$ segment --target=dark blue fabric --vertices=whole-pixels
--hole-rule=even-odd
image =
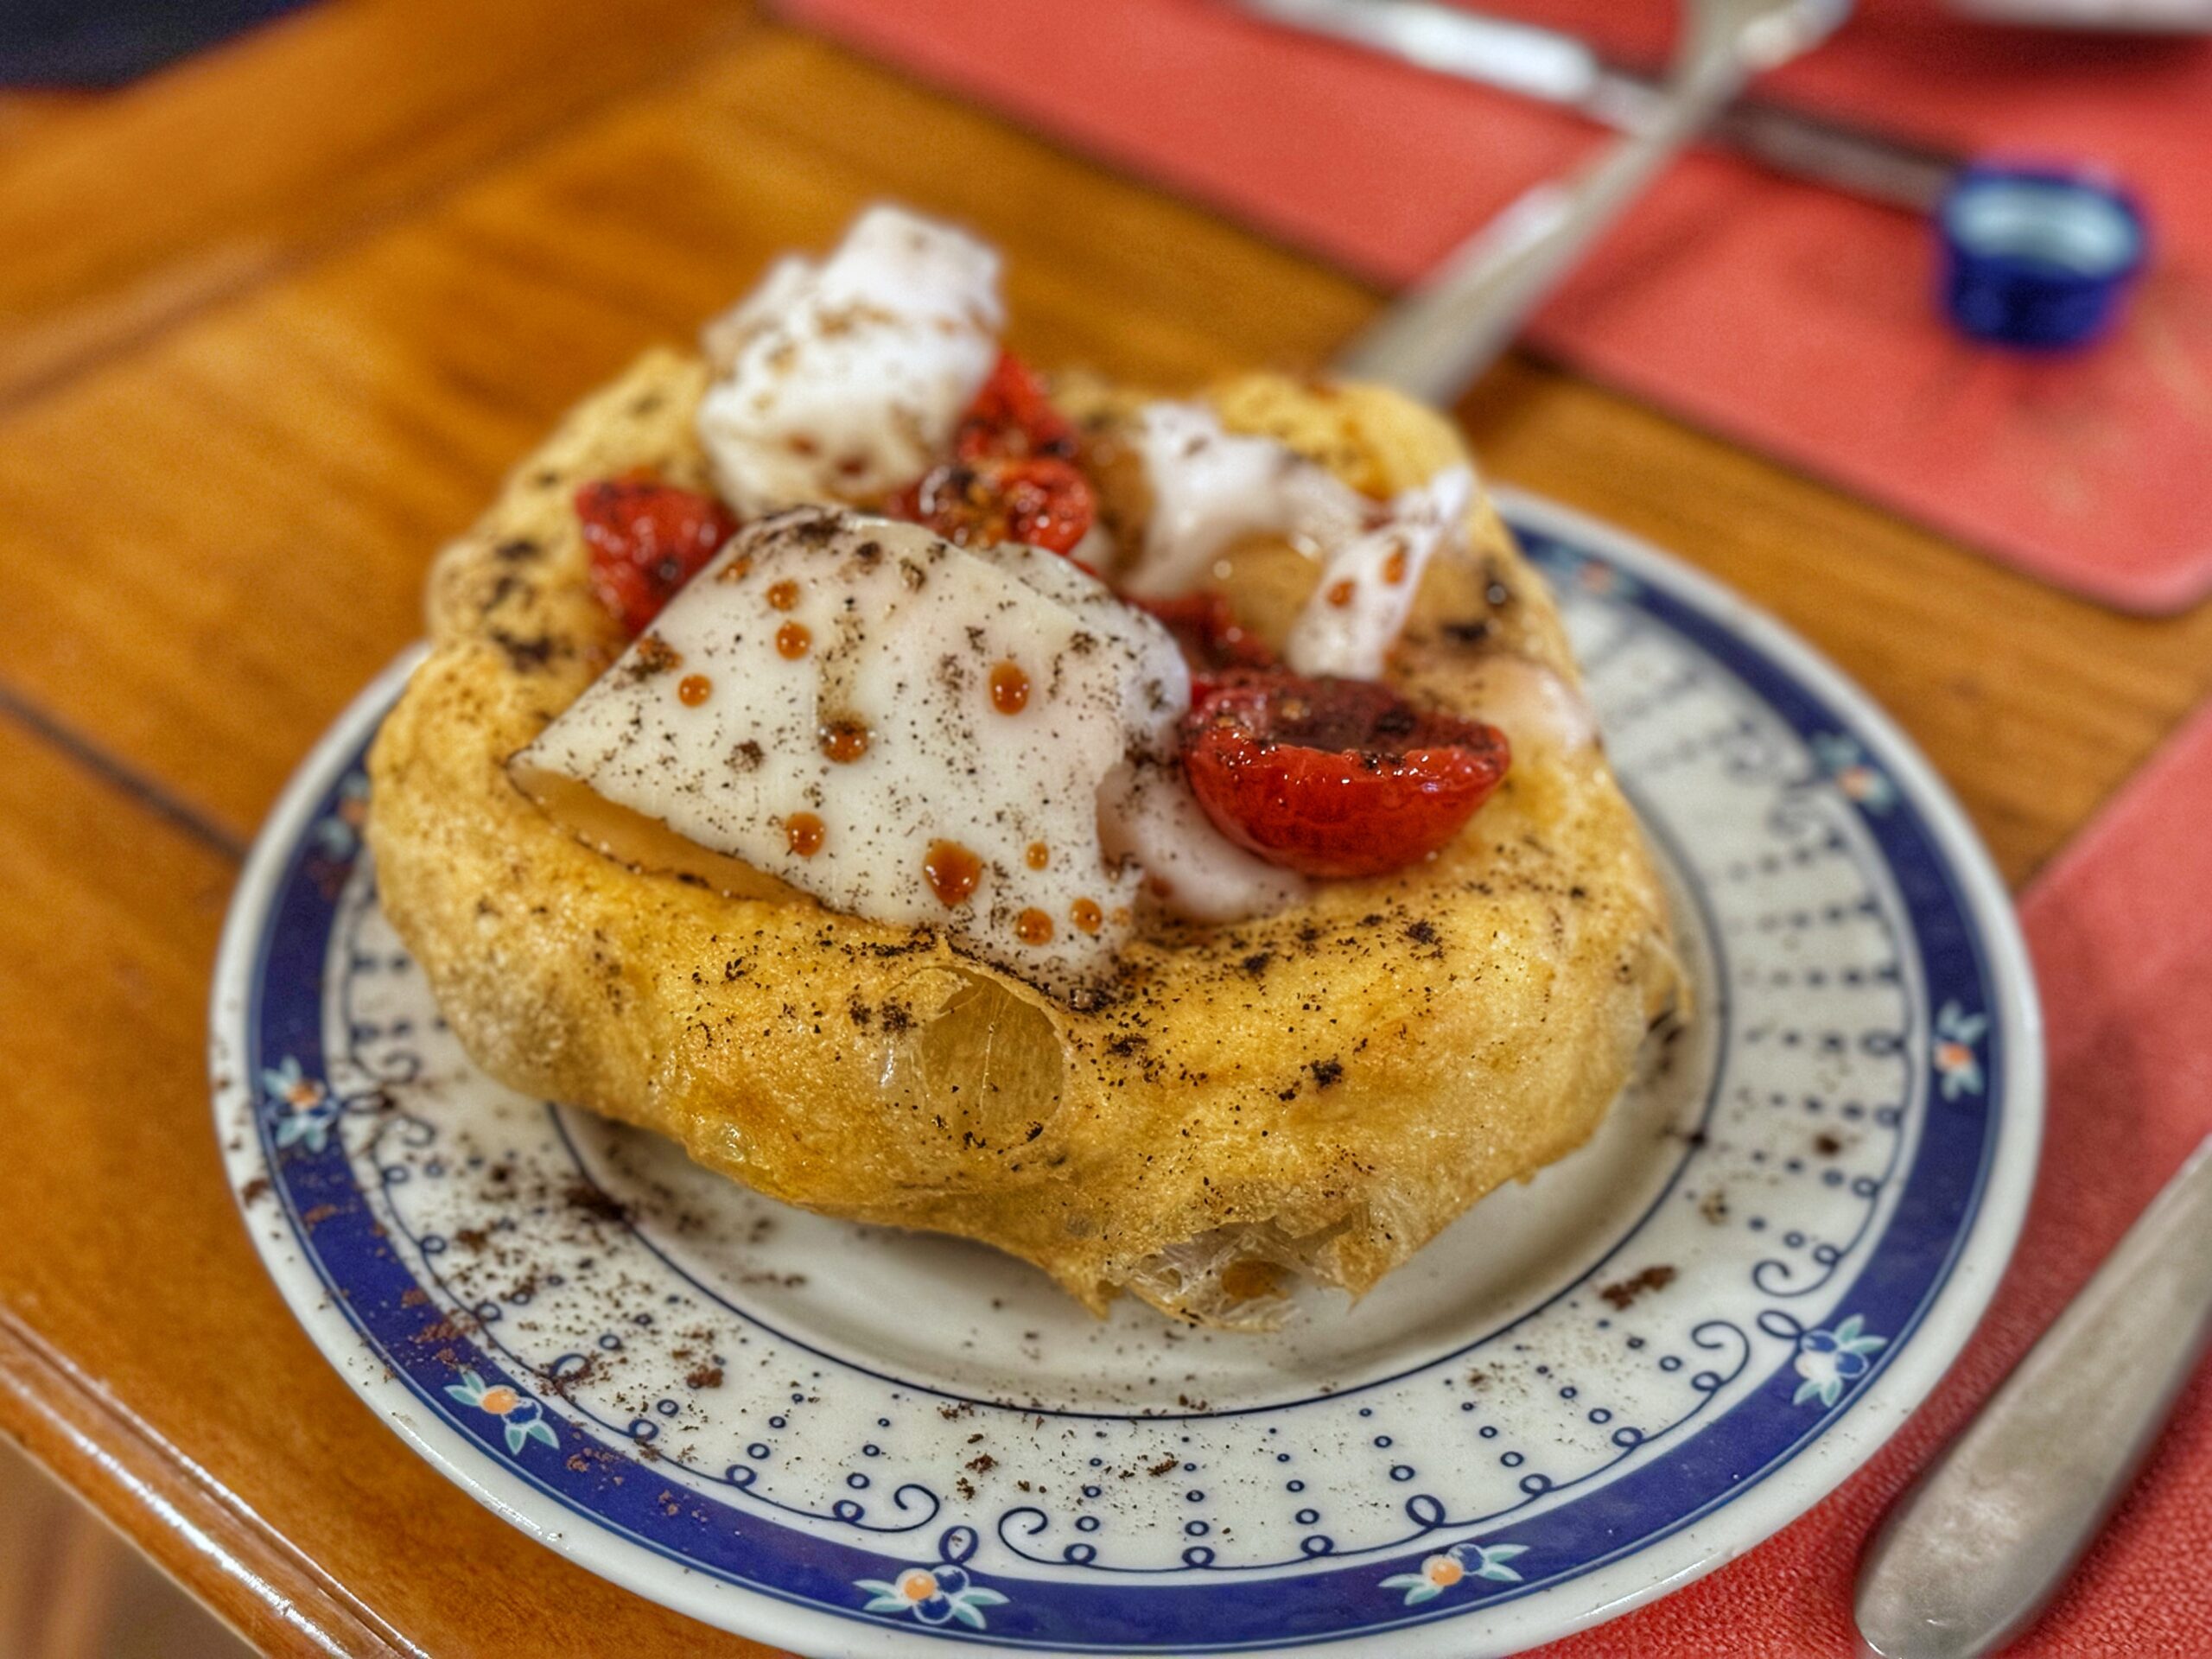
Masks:
[[[0,0],[0,86],[98,88],[119,86],[304,3],[306,0]]]

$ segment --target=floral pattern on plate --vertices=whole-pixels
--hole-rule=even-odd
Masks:
[[[1802,1378],[1791,1397],[1794,1404],[1816,1401],[1824,1407],[1835,1407],[1848,1388],[1866,1376],[1873,1363],[1872,1357],[1887,1344],[1885,1338],[1864,1333],[1862,1317],[1854,1314],[1840,1321],[1833,1330],[1815,1330],[1803,1333],[1793,1366],[1796,1375]]]
[[[1521,1582],[1523,1574],[1505,1563],[1526,1553],[1526,1546],[1508,1543],[1488,1546],[1462,1544],[1424,1560],[1415,1573],[1394,1574],[1381,1580],[1380,1588],[1403,1591],[1403,1605],[1412,1606],[1431,1600],[1470,1578],[1503,1583]]]

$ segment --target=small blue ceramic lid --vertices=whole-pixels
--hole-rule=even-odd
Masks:
[[[1975,165],[1961,170],[1936,211],[1936,221],[1944,248],[1943,302],[1959,330],[1974,339],[2028,350],[2062,348],[2088,344],[2107,332],[2145,259],[2148,237],[2141,213],[2127,193],[2094,173],[2042,166]]]

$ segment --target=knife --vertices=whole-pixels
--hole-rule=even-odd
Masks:
[[[2089,1281],[1958,1438],[1891,1512],[1862,1562],[1853,1613],[1866,1649],[1884,1659],[1966,1659],[1988,1652],[2023,1630],[2058,1588],[2133,1481],[2203,1351],[2212,1324],[2212,1139],[2206,1141],[2168,1183]]]
[[[1246,13],[1294,30],[1341,41],[1425,69],[1567,107],[1605,125],[1633,132],[1652,118],[1666,96],[1660,78],[1604,58],[1590,43],[1571,34],[1467,10],[1440,0],[1231,0]],[[1777,174],[1827,186],[1883,206],[1924,213],[1932,209],[1966,158],[1940,147],[1757,96],[1742,96],[1722,110],[1706,136]]]

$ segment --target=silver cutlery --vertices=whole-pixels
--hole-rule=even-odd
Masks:
[[[1641,122],[1573,178],[1543,182],[1526,192],[1444,260],[1438,269],[1354,340],[1332,365],[1345,378],[1383,382],[1433,404],[1447,404],[1503,351],[1528,315],[1661,171],[1751,79],[1817,44],[1841,22],[1849,0],[1693,0],[1682,48],[1661,97]]]
[[[1894,1508],[1867,1552],[1859,1579],[1854,1617],[1867,1649],[1885,1659],[1963,1659],[1989,1652],[2024,1630],[2067,1578],[2138,1472],[2212,1333],[2212,1138],[2206,1141],[2163,1189],[2102,1265],[1966,1428]]]
[[[1241,10],[1290,29],[1332,38],[1419,67],[1572,109],[1604,125],[1631,132],[1649,122],[1666,95],[1660,79],[1606,58],[1586,41],[1562,31],[1475,12],[1438,0],[1235,0]],[[1942,147],[1753,95],[1739,97],[1718,110],[1703,136],[1781,175],[1814,182],[1886,207],[1924,213],[1931,209],[1966,158]]]

